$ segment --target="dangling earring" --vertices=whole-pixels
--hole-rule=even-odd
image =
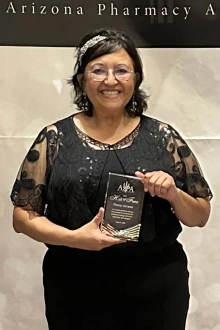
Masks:
[[[90,104],[86,93],[84,91],[83,94],[82,107],[83,111],[88,112],[90,107]]]
[[[132,103],[131,110],[135,115],[137,108],[137,102],[135,98],[135,93],[132,98]]]

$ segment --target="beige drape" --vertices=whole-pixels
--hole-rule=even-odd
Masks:
[[[0,222],[0,263],[1,267],[0,296],[0,330],[47,330],[44,312],[41,267],[42,260],[45,249],[44,245],[33,241],[25,236],[14,233],[12,227],[12,207],[9,195],[19,167],[28,149],[36,136],[43,127],[74,112],[74,108],[71,104],[71,91],[65,80],[71,75],[74,62],[73,49],[65,48],[0,47],[0,139],[1,161]],[[204,228],[185,228],[180,238],[188,253],[189,261],[191,298],[190,303],[190,312],[187,324],[187,330],[220,330],[220,279],[219,275],[220,265],[220,176],[220,113],[219,109],[220,99],[220,49],[140,49],[144,64],[145,79],[144,88],[151,91],[148,114],[169,123],[177,129],[186,140],[196,155],[214,195],[212,202],[212,212],[209,224]]]

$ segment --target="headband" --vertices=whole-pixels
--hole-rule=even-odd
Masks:
[[[104,36],[98,35],[94,37],[87,41],[79,50],[78,60],[81,66],[82,58],[86,52],[88,48],[91,48],[92,47],[102,40],[106,39],[108,37]]]

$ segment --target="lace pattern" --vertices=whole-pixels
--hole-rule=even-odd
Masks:
[[[164,139],[166,141],[167,149],[172,170],[175,176],[177,186],[178,186],[182,189],[189,194],[194,197],[206,198],[210,200],[213,196],[209,186],[204,177],[202,170],[196,157],[185,141],[180,135],[171,125],[164,126],[164,124],[161,130],[162,140]]]
[[[11,198],[14,205],[35,211],[41,215],[45,214],[51,221],[71,229],[77,229],[92,219],[97,211],[93,207],[103,170],[108,158],[108,154],[111,148],[115,150],[126,174],[133,175],[138,170],[144,172],[162,170],[173,176],[178,187],[194,197],[212,199],[212,193],[195,156],[185,141],[174,128],[155,119],[143,116],[139,125],[126,137],[112,146],[95,141],[80,131],[73,127],[72,115],[41,131],[28,152],[21,166],[11,193]],[[153,197],[146,193],[142,218],[142,223],[140,236],[142,241],[151,241],[161,232],[162,238],[164,227],[170,228],[166,231],[167,238],[171,233],[176,237],[181,230],[178,220],[172,212],[169,203],[161,198]],[[96,147],[91,149],[91,145]]]

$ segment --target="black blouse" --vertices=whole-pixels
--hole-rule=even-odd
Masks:
[[[109,171],[115,171],[129,175],[133,175],[137,170],[145,172],[161,170],[168,173],[174,177],[175,182],[178,187],[193,197],[212,198],[212,193],[206,181],[196,158],[186,143],[174,128],[153,118],[142,116],[140,123],[136,129],[123,139],[114,145],[106,145],[92,139],[78,130],[73,121],[73,116],[69,116],[42,130],[32,145],[23,162],[12,190],[11,197],[13,204],[46,216],[53,222],[70,229],[77,229],[90,221],[97,214],[99,206],[103,206],[105,188]],[[114,246],[98,252],[99,256],[119,257],[138,254],[143,254],[162,249],[176,240],[181,230],[181,225],[172,210],[169,202],[156,196],[152,198],[149,193],[145,193],[145,197],[141,223],[142,223],[139,243],[130,242]],[[97,252],[85,251],[64,247],[47,245],[53,249],[61,252],[74,254],[78,257],[97,256]]]

